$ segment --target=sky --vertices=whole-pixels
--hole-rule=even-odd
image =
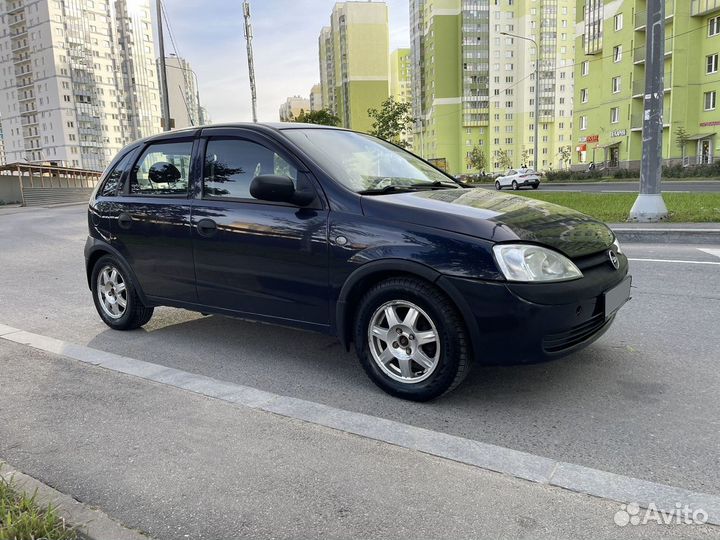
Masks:
[[[213,123],[252,120],[248,71],[241,0],[165,0],[163,4],[167,13],[178,54],[189,61],[199,80],[201,104],[207,108]],[[250,0],[258,112],[258,121],[278,121],[278,108],[288,96],[299,95],[308,97],[313,84],[319,83],[319,71],[317,38],[322,27],[329,26],[334,0]],[[390,18],[390,49],[409,46],[409,13],[408,0],[387,0]],[[176,52],[166,28],[165,55]]]

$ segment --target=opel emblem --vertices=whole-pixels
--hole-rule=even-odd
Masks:
[[[614,268],[616,270],[618,270],[620,266],[620,263],[618,258],[616,254],[613,250],[609,250],[608,255],[610,263]]]

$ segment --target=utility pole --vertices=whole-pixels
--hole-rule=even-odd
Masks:
[[[539,106],[540,84],[539,78],[540,64],[540,51],[536,40],[532,38],[522,36],[505,32],[501,32],[499,34],[532,42],[534,44],[536,53],[535,64],[535,75],[534,114],[534,166],[535,172],[539,171],[538,161],[539,157]]]
[[[165,56],[163,28],[162,5],[161,0],[156,0],[157,19],[158,31],[158,38],[160,61],[160,74],[161,94],[163,110],[163,117],[164,131],[170,131],[170,117],[169,96],[167,82],[167,76]]]
[[[249,1],[245,0],[243,3],[243,8],[245,27],[244,25],[247,48],[247,55],[249,75],[252,106],[252,114],[253,122],[257,122],[257,107],[256,92],[252,43],[252,29],[250,21],[250,8]]]
[[[640,192],[630,212],[630,221],[652,222],[667,219],[668,213],[661,191],[663,124],[664,76],[665,23],[665,0],[648,0],[646,42],[644,111],[642,136],[643,140],[640,185]]]

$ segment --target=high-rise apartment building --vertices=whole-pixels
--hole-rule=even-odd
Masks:
[[[391,52],[390,57],[390,94],[397,102],[412,103],[411,86],[412,88],[411,69],[412,64],[410,48],[400,48]],[[403,136],[403,140],[407,143],[408,147],[412,147],[412,131]]]
[[[310,93],[310,111],[318,111],[323,108],[322,99],[322,88],[320,84],[316,84],[311,87]]]
[[[155,64],[149,0],[6,0],[0,6],[0,111],[8,162],[27,161],[58,161],[64,165],[101,170],[121,147],[130,141],[160,131],[160,99]]]
[[[169,127],[178,129],[202,124],[201,109],[196,75],[188,61],[175,55],[165,59],[167,76],[170,116],[171,122]],[[160,67],[160,58],[157,62],[159,73]]]
[[[642,136],[645,84],[647,14],[648,0],[627,0],[623,2],[606,0],[578,0],[577,15],[573,164],[583,168],[592,161],[600,168],[640,168],[642,154]],[[717,102],[720,84],[720,0],[665,0],[664,107],[663,157],[667,163],[683,163],[688,164],[711,163],[719,153],[717,132],[720,127],[720,110]]]
[[[284,103],[279,107],[279,117],[281,122],[291,122],[296,121],[297,117],[303,112],[309,112],[311,109],[311,104],[309,99],[298,96],[294,96],[292,97],[288,97]]]
[[[467,164],[467,158],[474,146],[479,146],[487,158],[487,172],[525,165],[546,169],[564,166],[572,141],[572,115],[575,0],[410,0],[410,17],[413,113],[416,120],[414,143],[415,151],[455,174],[478,172]],[[539,122],[539,156],[534,156],[534,123]],[[528,41],[501,32],[532,39],[538,43],[539,51]],[[535,118],[535,98],[540,100],[539,118]],[[535,80],[536,59],[539,61],[539,81]]]
[[[389,36],[388,9],[385,2],[349,1],[336,3],[331,16],[331,25],[322,29],[319,38],[319,60],[323,105],[339,117],[344,127],[367,132],[372,123],[367,113],[367,109],[377,107],[389,96]]]

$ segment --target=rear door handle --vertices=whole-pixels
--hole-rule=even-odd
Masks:
[[[132,216],[126,213],[121,213],[117,219],[118,226],[123,229],[130,229],[132,225],[133,221]]]
[[[208,218],[200,220],[196,225],[197,229],[199,235],[205,237],[211,237],[215,235],[218,230],[216,222]]]

